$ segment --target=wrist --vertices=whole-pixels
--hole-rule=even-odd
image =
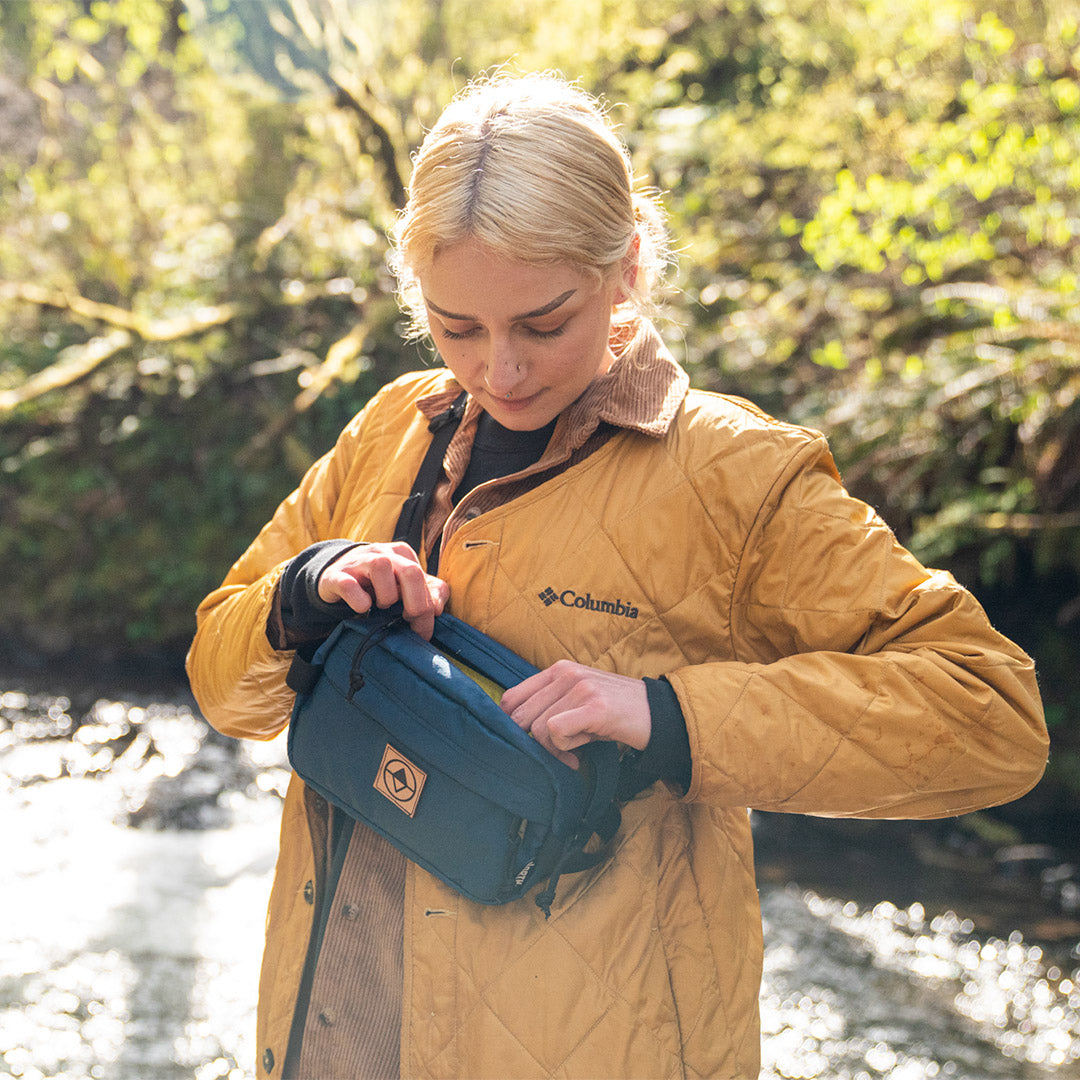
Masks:
[[[318,591],[318,580],[325,568],[344,553],[357,545],[355,541],[343,539],[316,542],[297,555],[286,565],[279,582],[281,624],[290,643],[312,639],[327,635],[338,622],[349,614],[347,605],[328,603],[321,598]]]

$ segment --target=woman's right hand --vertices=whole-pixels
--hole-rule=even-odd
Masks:
[[[404,617],[414,631],[429,640],[433,632],[435,617],[443,611],[449,597],[449,587],[446,582],[425,572],[412,548],[403,542],[365,544],[350,549],[324,569],[319,578],[318,591],[320,599],[327,603],[343,601],[359,614],[365,614],[374,607],[387,608],[400,601],[403,605]]]

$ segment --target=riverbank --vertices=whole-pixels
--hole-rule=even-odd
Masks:
[[[0,900],[7,944],[0,950],[0,1062],[13,1077],[120,1080],[245,1080],[254,1052],[251,1039],[263,916],[274,859],[280,803],[289,775],[281,738],[268,744],[227,739],[210,730],[187,693],[171,698],[132,692],[51,694],[0,681],[0,810],[7,825],[1,845],[12,874]],[[1037,860],[982,839],[977,847],[959,823],[841,822],[754,813],[765,942],[765,969],[762,988],[763,1079],[896,1080],[1063,1080],[1080,1063],[1080,925],[1039,891]]]
[[[1058,949],[1080,943],[1080,852],[1048,842],[1039,834],[1023,835],[988,812],[940,821],[834,821],[786,815],[755,814],[755,854],[759,880],[777,882],[796,880],[823,895],[848,897],[864,908],[886,901],[903,908],[918,902],[929,912],[962,911],[978,933],[997,934],[1019,931],[1025,938]]]

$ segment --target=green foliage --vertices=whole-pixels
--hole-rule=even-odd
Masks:
[[[395,0],[40,0],[0,3],[0,545],[9,633],[43,644],[151,642],[182,649],[192,629],[194,606],[346,420],[384,381],[423,360],[399,339],[399,317],[384,262],[387,228],[408,184],[409,155],[451,94],[482,70],[557,68],[605,97],[631,146],[642,184],[663,190],[680,259],[665,331],[699,386],[748,395],[776,413],[827,431],[849,487],[874,504],[923,558],[994,594],[1048,597],[1030,639],[1065,674],[1080,619],[1080,327],[1074,303],[1080,272],[1080,25],[1068,0],[628,0]],[[1060,731],[1080,731],[1076,701],[1052,673],[1047,680]]]
[[[763,18],[757,36],[727,34],[728,40],[755,41],[756,71],[732,74],[714,106],[709,92],[696,92],[688,52],[679,59],[680,92],[647,119],[641,141],[675,212],[677,237],[687,238],[680,311],[691,370],[702,385],[743,392],[783,414],[827,430],[850,486],[873,502],[925,559],[955,566],[975,586],[1006,581],[1023,555],[1032,555],[1038,571],[1080,571],[1077,408],[1080,331],[1074,304],[1080,260],[1080,94],[1075,90],[1080,34],[1067,6],[922,2],[834,4],[828,16],[793,3],[743,5]]]

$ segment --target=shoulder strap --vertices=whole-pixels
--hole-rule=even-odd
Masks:
[[[412,492],[403,505],[394,533],[394,541],[406,541],[419,554],[425,514],[441,472],[444,457],[450,442],[461,421],[467,399],[467,393],[463,391],[448,409],[432,418],[428,425],[433,437],[413,483]]]

